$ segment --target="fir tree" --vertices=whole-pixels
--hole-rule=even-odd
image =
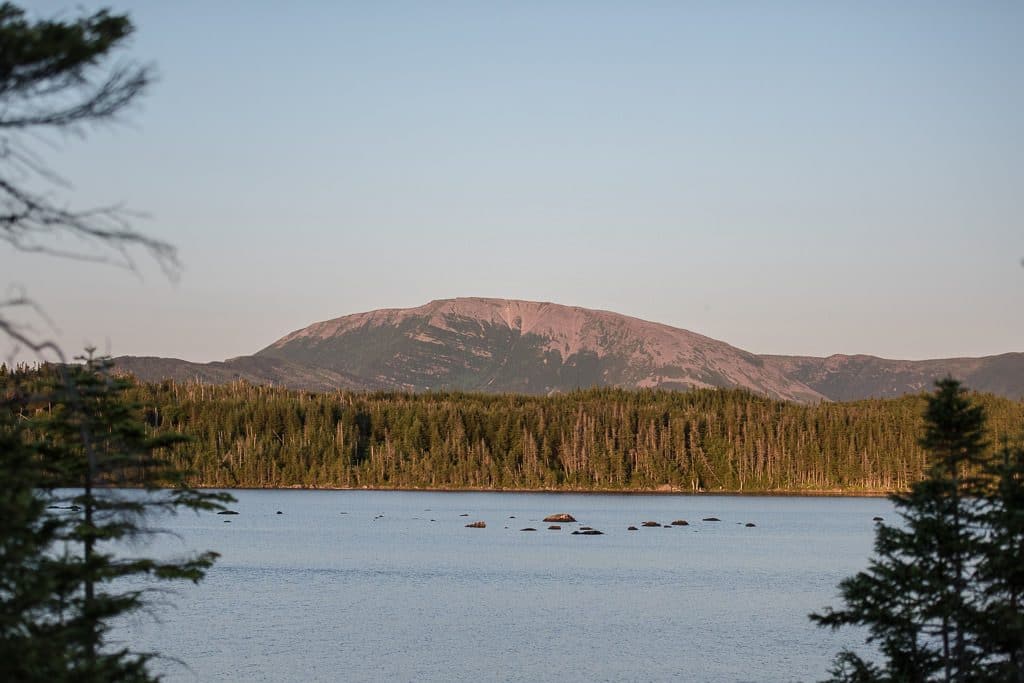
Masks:
[[[977,579],[982,588],[982,611],[979,627],[979,636],[993,655],[984,665],[987,680],[1024,683],[1024,449],[1006,445],[986,470],[993,477],[994,483],[986,498],[981,521],[987,533],[982,546],[982,554],[977,567]]]
[[[987,535],[982,525],[986,481],[977,474],[983,468],[985,417],[984,409],[973,404],[957,381],[948,379],[937,382],[937,391],[929,398],[925,413],[925,429],[921,444],[933,458],[927,476],[905,493],[890,496],[904,522],[898,526],[878,525],[874,551],[868,569],[839,584],[846,607],[810,616],[820,625],[835,628],[854,624],[868,628],[868,642],[877,646],[884,660],[877,665],[848,650],[836,658],[833,681],[980,681],[982,672],[993,659],[990,643],[984,638],[979,626],[983,621],[977,572]]]
[[[130,556],[121,542],[147,535],[146,517],[152,513],[216,509],[231,497],[218,493],[197,491],[184,485],[186,474],[170,466],[158,451],[183,439],[176,435],[147,436],[140,406],[124,399],[129,382],[109,375],[109,361],[87,357],[81,366],[65,366],[50,375],[54,384],[19,414],[26,419],[19,425],[11,410],[4,411],[3,474],[10,483],[3,501],[11,519],[4,531],[0,583],[5,617],[0,638],[0,647],[10,655],[0,659],[0,672],[9,668],[7,680],[42,681],[154,681],[145,664],[154,655],[109,648],[106,638],[113,620],[143,607],[146,593],[137,579],[199,581],[217,556],[209,552],[175,561]],[[134,579],[129,589],[123,579]]]
[[[0,676],[5,680],[20,681],[67,680],[62,665],[59,622],[54,617],[57,607],[57,574],[49,552],[56,542],[63,522],[58,515],[48,512],[46,501],[37,488],[45,478],[37,451],[26,437],[23,418],[27,406],[26,395],[19,387],[5,385],[0,393],[0,464],[3,484],[0,488]]]

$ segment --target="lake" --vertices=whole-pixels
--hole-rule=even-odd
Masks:
[[[119,624],[111,638],[140,650],[157,650],[167,657],[154,667],[170,681],[729,681],[810,681],[823,679],[834,653],[861,640],[853,631],[834,633],[812,626],[806,614],[837,602],[837,582],[867,565],[873,539],[874,515],[892,518],[892,504],[880,498],[849,498],[343,491],[235,491],[237,516],[185,514],[156,521],[179,536],[163,536],[138,551],[166,557],[193,549],[215,549],[223,555],[200,586],[181,585],[159,599],[154,615],[136,615]],[[605,533],[599,536],[573,535],[574,523],[552,532],[541,518],[562,511]],[[690,526],[626,530],[648,519],[666,524],[684,518]],[[483,530],[464,527],[477,519],[487,522]]]

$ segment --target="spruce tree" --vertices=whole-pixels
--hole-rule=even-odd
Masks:
[[[123,542],[149,534],[147,518],[154,513],[217,509],[231,498],[225,494],[195,490],[185,485],[186,473],[171,467],[159,451],[183,438],[172,434],[149,437],[139,405],[124,398],[131,382],[110,375],[110,362],[89,357],[81,365],[60,367],[48,375],[50,384],[16,416],[8,409],[2,419],[3,477],[10,483],[2,500],[12,519],[4,530],[0,572],[0,596],[4,609],[0,646],[9,655],[0,659],[0,679],[31,681],[155,681],[146,664],[155,655],[111,648],[106,637],[114,620],[144,607],[146,594],[139,579],[199,581],[217,557],[212,551],[172,561],[132,556]]]
[[[67,680],[62,668],[60,623],[54,618],[58,608],[56,587],[58,574],[49,551],[56,542],[63,520],[48,511],[46,501],[37,488],[45,476],[38,454],[25,433],[24,413],[27,407],[26,394],[4,374],[0,394],[0,474],[3,484],[0,488],[0,679],[16,681]]]
[[[925,431],[921,443],[933,459],[926,477],[907,492],[890,496],[903,521],[899,526],[879,525],[868,569],[842,582],[839,587],[846,606],[810,616],[817,624],[835,629],[852,624],[868,628],[868,642],[877,646],[883,661],[877,665],[848,650],[839,654],[832,672],[835,681],[978,681],[980,671],[991,658],[988,644],[978,634],[982,618],[975,575],[986,536],[981,526],[985,482],[977,475],[983,466],[985,418],[983,408],[972,404],[964,389],[953,379],[940,380],[925,409]]]
[[[983,665],[987,680],[1024,683],[1024,449],[1006,445],[986,470],[994,480],[986,498],[981,520],[987,532],[982,547],[982,554],[977,565],[977,579],[981,587],[982,611],[979,627],[979,637],[987,646],[992,655]]]

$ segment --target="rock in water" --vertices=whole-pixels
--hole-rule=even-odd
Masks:
[[[236,511],[232,510],[223,510],[216,513],[219,515],[236,515],[241,514]]]
[[[873,516],[873,521],[879,522],[880,521],[884,521],[884,518],[880,516],[875,516],[874,518]]]
[[[688,526],[688,522],[685,520],[680,520],[675,520],[671,522],[672,527],[673,526]]]
[[[560,513],[554,514],[548,516],[543,519],[544,522],[553,522],[568,523],[577,521],[571,514],[565,513]]]
[[[659,523],[655,521],[646,521],[641,524],[641,526],[646,527],[661,527],[660,523]]]
[[[486,528],[486,523],[483,521],[478,521],[465,525],[466,528]]]
[[[748,528],[752,527],[756,527],[756,524],[751,522],[749,522],[745,524],[745,527],[749,527]]]
[[[520,531],[525,532],[532,532],[536,531],[536,528],[528,527],[520,530]]]
[[[722,521],[718,518],[716,517],[707,517],[702,519],[704,520],[702,521],[711,522],[717,522]]]
[[[588,529],[586,530],[577,530],[572,532],[572,535],[603,535],[603,532],[595,529]]]
[[[562,527],[558,525],[551,525],[547,528],[550,530],[561,530]]]
[[[627,530],[632,531],[637,531],[638,529],[638,527],[634,526],[629,526]]]

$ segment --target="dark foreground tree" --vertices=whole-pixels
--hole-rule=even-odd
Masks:
[[[56,576],[47,552],[56,542],[63,521],[46,510],[47,503],[37,487],[44,478],[38,454],[25,433],[23,416],[27,407],[24,393],[5,375],[0,400],[0,448],[2,483],[0,487],[0,676],[6,680],[41,680],[46,677],[62,681],[58,637],[53,628],[56,622],[51,607],[56,590]]]
[[[145,664],[153,655],[108,647],[105,638],[113,621],[143,607],[146,593],[140,579],[199,581],[217,556],[210,552],[175,560],[160,561],[132,556],[126,543],[152,531],[146,525],[152,514],[216,509],[231,497],[218,493],[198,491],[184,485],[184,474],[168,466],[158,451],[182,439],[173,435],[148,437],[139,407],[123,398],[128,381],[110,376],[108,361],[85,358],[83,364],[52,372],[50,386],[33,388],[34,397],[6,386],[5,410],[0,415],[0,445],[3,449],[5,486],[0,502],[5,517],[0,525],[0,601],[4,610],[0,628],[0,679],[24,681],[152,681]]]
[[[839,584],[845,607],[810,616],[819,625],[837,628],[854,624],[868,629],[868,643],[875,645],[882,656],[877,662],[846,650],[836,658],[832,681],[1004,681],[1022,654],[1020,635],[1020,568],[1004,561],[1005,554],[1012,545],[1019,559],[1021,538],[1020,473],[1009,460],[1002,469],[994,469],[983,457],[986,451],[984,410],[972,403],[960,383],[948,378],[937,383],[937,391],[928,401],[922,445],[933,459],[926,477],[907,492],[891,497],[903,521],[899,526],[879,525],[876,532],[875,553],[867,569]],[[1006,625],[1017,624],[1016,641],[1010,636],[997,643],[994,632],[1007,633]]]
[[[983,552],[977,566],[977,580],[982,589],[982,616],[979,626],[979,637],[993,655],[986,668],[989,680],[1005,681],[1009,683],[1024,683],[1024,448],[1004,446],[987,468],[987,472],[993,479],[993,486],[987,497],[981,520],[982,524],[989,532],[983,542]]]
[[[146,592],[140,578],[198,580],[214,560],[213,552],[168,562],[132,557],[125,542],[147,532],[148,513],[212,509],[229,498],[184,487],[184,474],[167,466],[156,453],[179,438],[147,438],[140,409],[124,399],[125,382],[110,377],[106,363],[87,358],[84,367],[68,366],[58,345],[41,338],[9,314],[11,307],[36,307],[26,295],[0,300],[0,335],[41,357],[45,354],[62,361],[48,372],[49,385],[19,386],[18,373],[0,372],[0,681],[144,681],[152,678],[145,665],[151,655],[110,648],[105,639],[113,620],[140,608]],[[148,250],[169,273],[177,267],[174,247],[136,232],[118,206],[76,210],[52,193],[68,184],[42,161],[33,148],[50,135],[84,134],[90,126],[115,121],[152,81],[151,69],[128,61],[112,66],[111,55],[128,40],[134,29],[128,17],[103,10],[74,19],[35,20],[11,3],[0,3],[0,247],[132,266],[132,247]]]

